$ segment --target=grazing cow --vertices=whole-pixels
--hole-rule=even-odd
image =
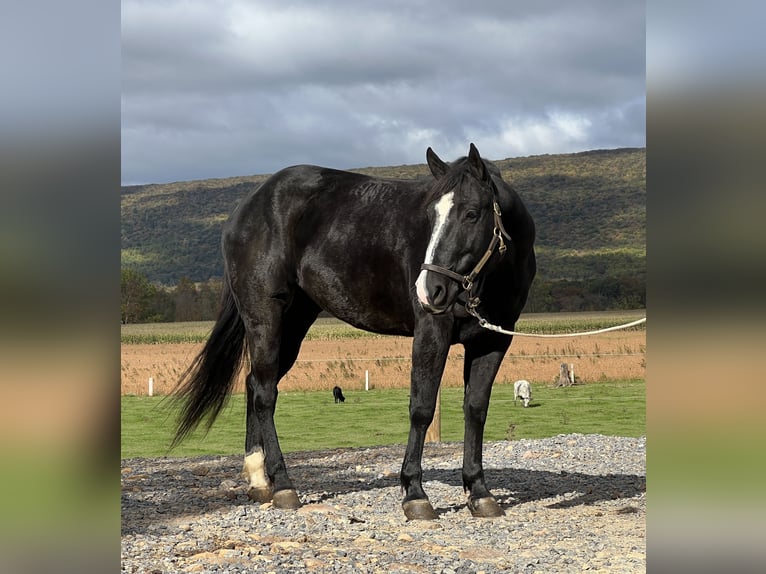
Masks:
[[[333,389],[333,394],[335,402],[335,403],[344,402],[345,402],[345,398],[343,394],[342,395],[342,390],[339,386],[335,386]]]
[[[518,398],[522,399],[524,407],[528,407],[529,403],[532,398],[530,384],[527,380],[517,380],[514,384],[514,403],[515,405]]]

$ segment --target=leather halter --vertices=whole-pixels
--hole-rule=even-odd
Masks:
[[[493,236],[487,249],[482,257],[470,273],[466,275],[461,275],[447,268],[431,264],[425,263],[421,265],[421,270],[432,271],[446,276],[460,283],[465,291],[469,293],[469,300],[466,306],[475,309],[478,305],[480,301],[477,297],[472,296],[472,290],[474,281],[486,264],[497,246],[499,254],[503,255],[507,248],[504,238],[510,242],[512,239],[503,226],[501,218],[502,214],[498,203],[493,198],[493,213],[494,223]]]

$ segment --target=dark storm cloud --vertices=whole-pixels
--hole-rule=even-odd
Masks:
[[[644,4],[638,3],[541,1],[465,3],[409,0],[400,2],[235,2],[123,2],[123,182],[156,182],[271,172],[289,164],[303,162],[345,167],[423,162],[429,144],[448,160],[466,153],[469,141],[474,141],[488,158],[645,144]]]

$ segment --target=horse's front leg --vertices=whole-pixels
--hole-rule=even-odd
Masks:
[[[436,328],[439,321],[429,321],[428,328],[416,329],[413,346],[410,400],[409,406],[410,426],[409,438],[401,471],[401,482],[404,495],[402,506],[407,519],[434,519],[438,517],[422,487],[422,457],[426,432],[434,417],[438,390],[449,349],[449,330]]]
[[[483,467],[483,439],[492,385],[510,342],[510,337],[488,334],[477,341],[465,345],[464,383],[465,387],[464,402],[464,456],[462,473],[464,489],[468,496],[468,508],[475,517],[493,517],[502,516],[504,512],[486,486]]]

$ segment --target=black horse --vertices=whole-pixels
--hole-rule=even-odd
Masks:
[[[302,340],[321,309],[358,328],[380,333],[413,337],[410,403],[410,432],[400,475],[404,496],[402,506],[407,519],[433,519],[437,516],[422,487],[422,456],[426,431],[433,418],[438,389],[450,346],[459,343],[464,346],[464,454],[462,474],[470,511],[476,516],[498,516],[504,513],[486,486],[482,462],[482,441],[492,384],[512,337],[483,329],[471,312],[478,307],[488,320],[512,330],[525,302],[536,268],[533,246],[535,233],[534,222],[514,189],[503,180],[497,167],[481,158],[473,143],[468,155],[448,165],[429,148],[426,155],[433,178],[414,180],[384,179],[314,166],[295,166],[280,170],[240,202],[225,225],[222,237],[225,273],[221,313],[205,346],[183,377],[175,393],[183,402],[175,440],[176,445],[207,416],[209,426],[226,402],[247,351],[248,355],[245,473],[249,476],[249,496],[255,501],[272,501],[275,507],[292,509],[302,505],[286,469],[273,419],[279,381],[295,362]]]
[[[345,402],[345,398],[342,392],[342,388],[338,386],[334,386],[333,391],[334,401],[336,404]]]

